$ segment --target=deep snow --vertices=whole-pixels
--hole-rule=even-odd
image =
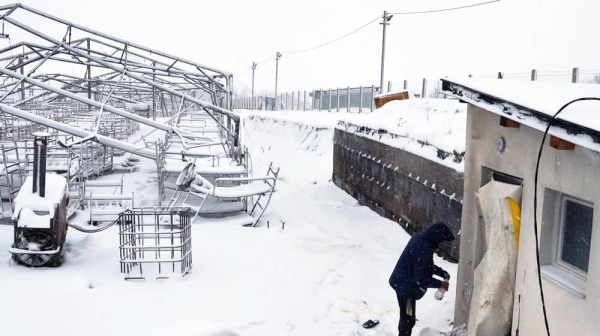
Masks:
[[[255,335],[396,335],[398,312],[394,291],[388,286],[388,278],[409,236],[397,224],[374,213],[331,183],[333,125],[324,125],[314,122],[309,126],[299,121],[284,123],[271,113],[269,121],[258,120],[246,122],[245,133],[251,150],[255,175],[262,175],[271,161],[282,168],[276,191],[263,219],[256,228],[200,222],[193,225],[193,271],[184,277],[162,281],[129,282],[122,279],[119,268],[118,235],[116,227],[94,234],[86,234],[70,229],[67,236],[65,263],[59,268],[28,268],[9,262],[8,248],[12,242],[12,227],[0,225],[0,266],[0,335],[20,334],[67,335],[184,335],[196,336]],[[454,309],[454,289],[440,302],[433,300],[434,290],[430,290],[417,305],[417,325],[412,335],[439,335],[439,331],[449,331]],[[154,204],[156,197],[155,167],[153,162],[142,159],[140,172],[124,175],[126,193],[135,191],[136,205]],[[456,278],[456,266],[435,257],[436,263],[447,270]],[[380,325],[370,330],[363,329],[360,324],[369,319],[380,319]],[[120,179],[121,175],[111,175],[104,178]]]

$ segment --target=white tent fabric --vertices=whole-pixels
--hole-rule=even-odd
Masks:
[[[485,245],[486,253],[475,271],[475,281],[469,316],[468,332],[469,336],[505,335],[510,332],[513,306],[517,256],[517,247],[515,235],[515,227],[509,199],[512,198],[517,204],[521,203],[522,186],[493,181],[479,189],[479,209],[483,218]]]

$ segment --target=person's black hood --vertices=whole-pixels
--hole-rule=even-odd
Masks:
[[[439,222],[429,227],[425,233],[430,241],[434,248],[437,248],[440,243],[445,242],[452,242],[455,238],[450,230],[446,224]]]

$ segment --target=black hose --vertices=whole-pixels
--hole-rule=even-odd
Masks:
[[[537,159],[534,181],[534,228],[536,248],[536,256],[538,280],[539,284],[545,326],[548,336],[550,336],[549,326],[545,304],[544,294],[541,275],[540,258],[538,235],[537,210],[537,194],[538,176],[540,161],[544,146],[546,137],[553,122],[564,109],[575,102],[593,100],[600,101],[600,98],[592,97],[583,97],[571,101],[561,107],[553,116],[549,121],[546,129],[544,133]]]

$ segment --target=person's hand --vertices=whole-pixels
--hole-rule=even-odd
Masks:
[[[448,272],[444,270],[443,272],[443,276],[445,280],[450,280],[450,278],[451,278],[449,273]]]
[[[441,288],[444,288],[445,291],[448,291],[449,289],[449,283],[445,281],[442,281],[441,284]]]

